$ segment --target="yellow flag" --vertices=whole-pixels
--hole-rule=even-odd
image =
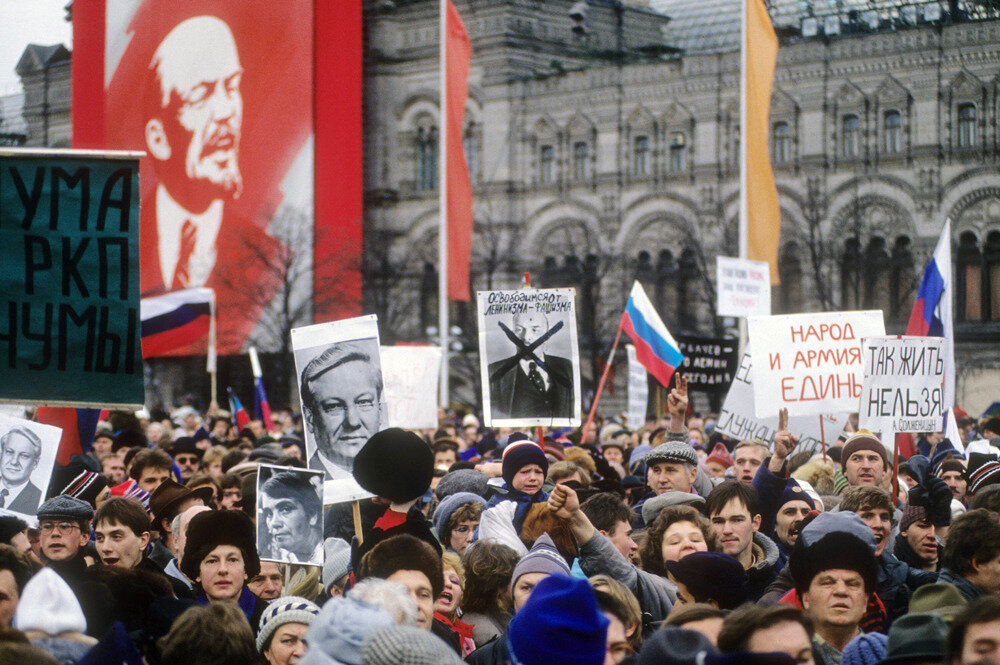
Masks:
[[[746,116],[743,130],[745,145],[744,184],[747,210],[746,233],[747,259],[765,261],[769,264],[771,284],[779,284],[777,264],[780,227],[780,212],[768,147],[770,102],[778,42],[763,0],[745,0],[746,11],[745,26],[744,63]]]

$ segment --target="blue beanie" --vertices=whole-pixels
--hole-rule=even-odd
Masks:
[[[798,483],[793,480],[788,480],[778,502],[778,510],[787,503],[795,500],[806,501],[811,511],[816,509],[814,500]]]
[[[511,665],[603,665],[606,653],[606,634],[609,621],[598,609],[594,593],[588,582],[555,573],[544,579],[536,585],[526,603],[510,622],[508,632],[508,652]]]
[[[486,501],[480,496],[471,492],[458,492],[448,496],[439,503],[433,514],[432,522],[434,530],[441,542],[447,547],[449,533],[448,532],[448,523],[451,516],[459,507],[466,504],[475,503],[485,507]]]
[[[542,448],[534,442],[529,440],[521,440],[509,444],[504,448],[502,459],[502,477],[510,487],[514,477],[523,467],[535,463],[541,467],[543,475],[548,473],[548,461]]]
[[[852,639],[844,648],[842,654],[842,665],[874,665],[886,657],[887,651],[887,636],[880,633],[873,632],[859,635]]]

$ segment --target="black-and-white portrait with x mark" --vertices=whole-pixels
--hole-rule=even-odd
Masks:
[[[477,292],[480,354],[486,426],[578,426],[580,422],[580,379],[574,289],[532,289]]]

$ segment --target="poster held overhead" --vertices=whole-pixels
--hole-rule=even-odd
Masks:
[[[883,434],[883,440],[888,441],[891,433],[902,432],[909,433],[941,431],[945,413],[944,396],[946,339],[938,337],[889,336],[885,337],[867,337],[862,340],[864,367],[863,387],[859,409],[859,427]]]
[[[441,367],[441,349],[437,347],[409,346],[381,347],[381,359],[390,426],[414,429],[436,429],[438,424],[437,389]]]
[[[14,514],[33,525],[37,523],[36,512],[47,492],[62,434],[60,428],[0,414],[0,514]]]
[[[641,426],[645,423],[648,406],[648,383],[646,370],[636,357],[635,346],[626,344],[626,349],[628,360],[628,401],[627,424],[630,429],[634,430]]]
[[[256,505],[257,547],[261,560],[318,566],[322,566],[324,560],[323,537],[323,471],[263,464],[259,464],[257,478]]]
[[[329,504],[370,496],[354,480],[351,469],[354,457],[372,435],[388,426],[388,412],[382,378],[377,318],[373,315],[297,328],[291,331],[292,347],[299,384],[308,464],[311,469],[325,472],[324,503]]]
[[[769,265],[765,262],[719,256],[717,260],[717,314],[721,316],[744,317],[771,314],[771,287],[769,275]]]
[[[864,367],[861,348],[861,338],[885,335],[882,311],[850,311],[841,312],[749,317],[748,328],[753,370],[756,416],[768,417],[781,408],[787,408],[790,416],[813,415],[832,412],[854,412],[861,394]]]
[[[477,291],[480,362],[484,399],[484,418],[486,426],[579,426],[581,396],[579,360],[574,289],[541,289],[525,288],[517,291]]]
[[[679,369],[687,379],[689,391],[700,391],[710,393],[727,393],[739,365],[739,339],[697,337],[678,335],[676,338],[684,358]]]

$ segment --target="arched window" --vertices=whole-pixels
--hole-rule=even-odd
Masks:
[[[864,258],[864,308],[869,309],[877,309],[887,312],[891,312],[890,275],[890,257],[887,250],[885,238],[880,237],[872,237],[869,241]]]
[[[541,183],[548,184],[555,181],[554,172],[555,153],[553,145],[542,145],[540,149],[539,158],[539,179]]]
[[[789,161],[791,157],[792,140],[790,128],[788,122],[776,122],[773,127],[773,158],[775,163],[781,163]]]
[[[977,110],[975,104],[963,104],[958,107],[958,147],[962,149],[969,149],[975,147],[977,140]]]
[[[671,251],[663,248],[658,255],[655,276],[656,281],[655,290],[655,303],[657,311],[663,316],[672,314],[677,311],[678,295],[677,273],[678,269]]]
[[[574,179],[579,180],[586,180],[589,176],[589,147],[586,141],[578,141],[573,144],[573,169]]]
[[[417,169],[416,188],[421,191],[430,191],[435,189],[437,185],[437,152],[438,148],[437,133],[437,127],[420,127],[417,131]]]
[[[970,231],[961,233],[956,259],[958,276],[958,315],[960,320],[970,322],[982,321],[982,270],[983,262],[976,235]]]
[[[648,175],[649,169],[649,163],[648,159],[649,153],[649,137],[645,135],[640,135],[635,137],[634,141],[633,158],[633,171],[636,176],[643,176]]]
[[[987,235],[984,251],[984,270],[987,283],[987,294],[989,305],[989,321],[1000,321],[1000,231],[990,231]]]
[[[859,241],[855,238],[848,238],[844,243],[844,248],[841,260],[841,309],[847,310],[860,308],[862,300],[861,295],[862,282],[861,277],[862,256]]]
[[[853,114],[843,115],[842,124],[842,153],[845,158],[856,158],[860,156],[861,146],[861,125],[859,117]]]
[[[901,151],[902,147],[902,124],[901,115],[898,111],[890,110],[885,113],[884,118],[884,151],[888,154],[892,154]]]
[[[685,169],[686,161],[686,135],[682,132],[674,132],[670,134],[670,148],[669,152],[670,166],[670,170],[674,172],[681,172]]]

